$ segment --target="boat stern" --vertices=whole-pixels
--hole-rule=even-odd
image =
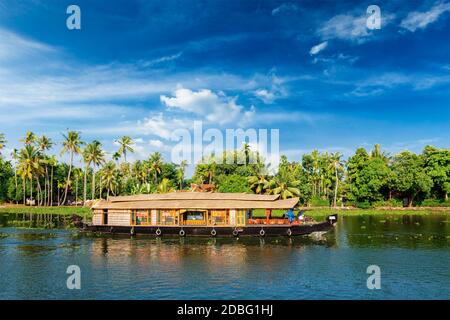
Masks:
[[[338,215],[336,214],[332,214],[334,215],[331,215],[327,217],[327,221],[330,225],[334,226],[337,222]]]

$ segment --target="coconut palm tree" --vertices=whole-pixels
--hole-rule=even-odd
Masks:
[[[107,199],[109,199],[109,195],[111,191],[114,195],[115,194],[114,190],[116,189],[118,183],[117,178],[117,171],[116,164],[112,161],[108,161],[103,167],[101,173],[102,180],[104,183],[106,187],[107,191]]]
[[[175,190],[171,185],[170,180],[166,178],[163,178],[159,185],[157,187],[157,192],[160,193],[165,193],[174,192]]]
[[[161,153],[157,152],[155,152],[150,156],[149,163],[149,171],[153,173],[154,179],[154,185],[157,185],[157,180],[158,176],[161,172],[163,163]]]
[[[117,162],[118,162],[121,156],[122,155],[118,152],[116,152],[112,154],[112,159]]]
[[[80,138],[80,133],[76,131],[68,131],[67,135],[63,134],[64,140],[62,144],[63,147],[60,154],[69,153],[69,169],[67,179],[66,181],[70,181],[72,172],[73,162],[74,155],[81,153],[81,146],[83,143]],[[64,196],[61,204],[65,203],[68,195],[68,191],[69,185],[65,186]]]
[[[83,154],[85,163],[89,166],[91,164],[93,165],[92,184],[91,189],[92,187],[92,199],[95,199],[95,170],[97,166],[99,166],[105,162],[105,154],[103,150],[102,151],[102,146],[100,142],[96,140],[94,140],[85,147]]]
[[[182,160],[179,166],[177,173],[177,177],[179,184],[180,190],[184,189],[183,188],[183,183],[185,175],[185,170],[187,166],[187,162],[186,160]]]
[[[387,165],[391,159],[388,153],[384,151],[381,150],[381,145],[379,144],[375,144],[374,147],[371,152],[371,157],[374,158],[379,158],[383,160]]]
[[[45,158],[45,152],[49,150],[50,150],[53,145],[53,144],[52,140],[44,135],[40,137],[38,137],[36,143],[38,148]],[[45,200],[45,204],[47,204],[48,200],[49,177],[48,170],[48,165],[49,164],[45,163],[44,168],[45,173],[44,184],[44,195],[43,200]]]
[[[18,204],[17,194],[18,192],[18,187],[17,172],[18,160],[19,156],[18,151],[17,149],[13,149],[11,153],[11,158],[13,159],[14,163],[14,171],[15,189],[15,196],[16,204]]]
[[[124,162],[127,162],[127,152],[129,152],[133,153],[134,151],[135,150],[131,147],[134,145],[134,142],[131,137],[127,136],[123,136],[118,140],[115,141],[120,145],[120,147],[118,151],[119,154],[124,156]]]
[[[276,176],[271,180],[264,186],[268,191],[269,194],[279,194],[283,200],[284,199],[291,198],[300,195],[300,191],[298,187],[301,181],[295,180],[287,180],[280,176]]]
[[[341,172],[343,168],[343,164],[341,159],[342,155],[338,152],[331,154],[329,165],[329,169],[334,171],[335,177],[335,186],[334,190],[333,207],[337,207],[337,197],[339,182],[339,176],[338,174],[340,170]]]
[[[3,148],[4,150],[5,144],[6,146],[7,141],[4,134],[2,133],[0,133],[0,155]]]
[[[24,143],[24,145],[31,145],[35,143],[37,139],[36,135],[32,132],[31,131],[27,131],[24,138],[20,140],[20,141]]]
[[[26,145],[25,148],[20,151],[19,158],[19,164],[18,173],[22,178],[24,186],[24,204],[26,204],[26,180],[28,179],[30,182],[30,194],[33,199],[33,178],[40,175],[42,171],[42,166],[43,160],[39,151],[37,148],[31,145]]]
[[[52,155],[47,161],[48,166],[52,169],[51,170],[49,180],[49,186],[48,195],[49,193],[48,200],[48,204],[51,206],[53,206],[53,198],[54,174],[54,168],[58,165],[58,161],[54,155]]]
[[[251,149],[249,144],[248,143],[244,143],[243,146],[243,151],[245,158],[245,165],[248,165],[250,163]]]
[[[82,169],[78,168],[74,168],[73,175],[75,182],[75,206],[79,205],[78,204],[78,189],[79,181],[83,173],[82,174]]]
[[[266,188],[265,188],[268,184],[268,168],[262,163],[258,163],[255,168],[255,172],[254,175],[247,178],[250,185],[250,187],[255,193],[260,194],[264,193],[264,192]]]

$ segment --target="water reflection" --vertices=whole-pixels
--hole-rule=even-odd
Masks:
[[[149,299],[255,299],[394,298],[450,298],[450,276],[448,270],[448,249],[450,245],[450,226],[448,216],[420,216],[404,217],[395,215],[340,218],[335,231],[316,239],[308,237],[252,238],[157,238],[150,236],[131,236],[88,234],[58,230],[31,230],[8,228],[0,229],[0,298],[122,299],[126,298]],[[383,291],[374,293],[368,291],[365,285],[367,265],[376,263],[384,270]],[[76,292],[68,290],[65,286],[67,265],[78,264],[82,271],[83,290]],[[404,270],[418,261],[422,264],[414,273],[405,273]]]

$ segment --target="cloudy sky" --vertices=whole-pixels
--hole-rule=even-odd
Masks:
[[[61,141],[61,133],[68,129],[80,130],[85,141],[99,139],[111,153],[115,148],[114,138],[130,134],[137,142],[135,158],[145,158],[150,152],[159,151],[167,156],[171,145],[170,136],[173,130],[180,127],[191,128],[193,120],[201,120],[207,128],[280,128],[280,150],[291,159],[299,159],[302,153],[315,149],[341,152],[348,155],[360,146],[367,147],[379,142],[392,153],[406,148],[419,153],[426,144],[450,148],[450,1],[378,1],[382,15],[381,30],[369,30],[366,25],[368,7],[373,1],[271,1],[267,0],[157,1],[42,1],[0,0],[0,132],[6,133],[9,148],[17,147],[26,130],[51,136],[55,141]],[[81,30],[68,30],[66,9],[71,3],[81,7]]]

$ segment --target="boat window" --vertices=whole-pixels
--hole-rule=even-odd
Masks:
[[[160,210],[160,223],[164,225],[178,225],[178,211],[176,210]]]
[[[211,210],[210,215],[209,224],[212,225],[224,225],[228,224],[229,214],[228,215],[228,210]]]
[[[183,223],[187,225],[201,225],[206,224],[206,211],[194,210],[190,210],[183,213]]]
[[[134,225],[148,225],[150,222],[150,214],[149,210],[132,210],[131,217],[131,224]]]

